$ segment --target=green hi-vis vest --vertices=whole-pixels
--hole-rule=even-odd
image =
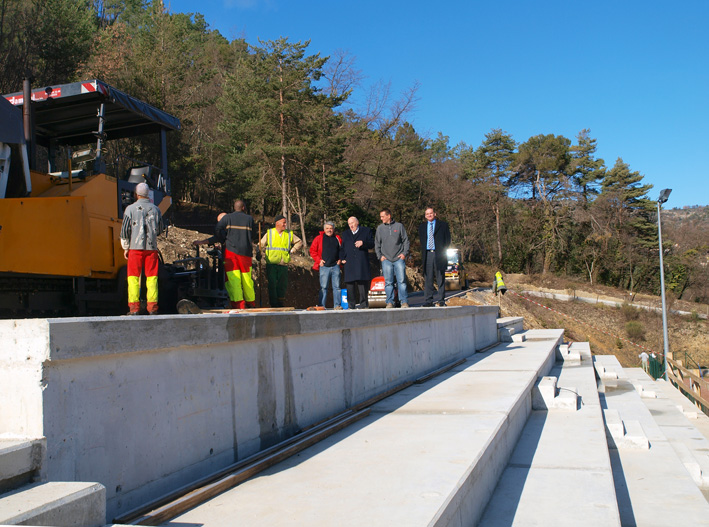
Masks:
[[[288,230],[284,230],[280,235],[275,228],[272,228],[267,231],[267,246],[265,250],[266,262],[272,264],[287,264],[290,260],[290,251],[292,240],[292,233]]]
[[[506,287],[503,281],[502,274],[498,271],[495,276],[495,292],[499,291],[501,292],[506,291]]]

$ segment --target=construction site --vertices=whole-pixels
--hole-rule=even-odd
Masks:
[[[448,294],[446,307],[421,307],[422,293],[411,293],[411,309],[227,310],[219,250],[172,258],[161,265],[161,314],[125,317],[125,261],[119,238],[122,214],[139,182],[149,184],[151,201],[165,211],[171,204],[165,135],[181,126],[178,119],[95,79],[0,97],[3,125],[0,135],[0,496],[0,524],[57,526],[156,525],[174,526],[289,525],[424,525],[447,526],[574,525],[663,526],[678,522],[704,526],[709,523],[709,419],[703,412],[709,405],[702,371],[669,356],[666,380],[637,367],[635,342],[609,336],[632,350],[626,357],[592,353],[591,341],[601,336],[598,328],[575,329],[584,320],[559,312],[559,328],[511,315],[503,300],[485,286]],[[150,164],[128,159],[120,175],[107,175],[102,142],[139,133],[153,134],[161,160]],[[521,289],[507,293],[549,311],[546,300],[592,302],[582,295]],[[455,289],[467,289],[473,279],[461,266],[455,269]],[[30,99],[45,102],[33,117],[14,108]],[[307,305],[314,293],[293,283],[288,293]],[[45,147],[49,170],[39,171],[33,147]],[[179,300],[197,306],[187,314],[176,313]],[[76,150],[94,140],[96,148]]]

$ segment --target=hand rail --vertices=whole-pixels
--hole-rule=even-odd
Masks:
[[[705,414],[709,415],[709,383],[697,375],[677,361],[668,358],[668,369],[667,367],[668,378],[676,387],[699,407]]]

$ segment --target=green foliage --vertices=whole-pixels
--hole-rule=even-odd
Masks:
[[[640,314],[640,310],[634,306],[626,302],[621,305],[620,308],[622,314],[625,320],[628,321],[638,320]]]
[[[4,93],[22,91],[22,80],[28,75],[35,86],[55,85],[71,81],[81,61],[86,60],[90,52],[92,35],[96,29],[95,18],[91,2],[87,0],[0,0],[0,56],[4,57],[0,64],[0,90]]]
[[[627,322],[625,327],[626,333],[629,339],[634,340],[645,340],[645,330],[644,326],[641,322],[634,320]]]

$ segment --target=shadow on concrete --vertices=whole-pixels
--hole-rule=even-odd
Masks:
[[[610,439],[608,447],[614,484],[621,522],[624,527],[633,527],[637,525],[633,510],[632,504],[620,457],[617,449]],[[602,410],[608,409],[605,393],[599,393],[599,399]],[[606,434],[609,439],[611,436],[606,426]]]
[[[509,462],[505,468],[492,495],[493,497],[503,491],[506,505],[502,518],[499,514],[499,507],[493,523],[497,527],[514,525],[517,509],[531,469],[548,414],[548,411],[532,411],[518,440]],[[487,506],[480,518],[485,519]]]

